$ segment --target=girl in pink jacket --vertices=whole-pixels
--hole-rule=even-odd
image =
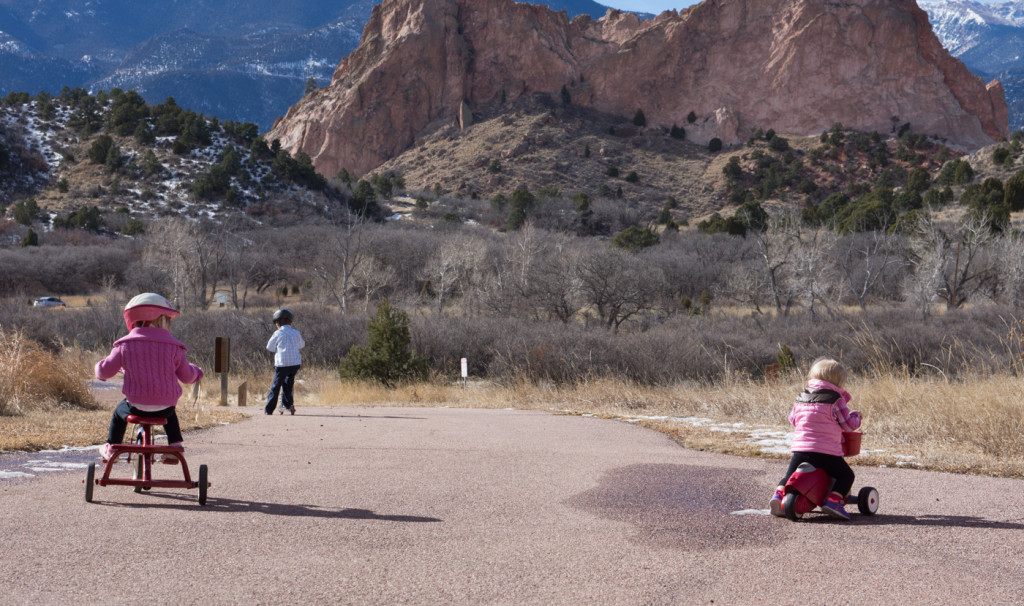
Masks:
[[[789,478],[801,463],[807,462],[825,471],[836,480],[833,488],[822,508],[825,513],[841,519],[851,519],[844,507],[845,499],[852,487],[855,474],[843,458],[842,431],[854,431],[862,425],[860,412],[852,412],[846,407],[852,398],[842,387],[846,378],[846,371],[840,363],[831,359],[819,359],[812,366],[807,376],[806,387],[799,395],[788,418],[795,428],[791,450],[792,455],[789,467],[770,501],[770,512],[776,516],[783,516],[784,487]]]
[[[125,397],[116,407],[111,420],[107,443],[100,448],[100,457],[105,462],[112,456],[112,444],[121,443],[125,434],[128,414],[152,417],[166,417],[165,429],[170,446],[181,446],[183,440],[175,408],[182,391],[179,382],[195,383],[203,377],[202,369],[186,361],[187,348],[172,336],[169,330],[171,323],[179,314],[164,297],[153,293],[144,293],[133,298],[126,307],[123,314],[129,334],[115,342],[110,354],[96,365],[95,376],[103,382],[123,370],[124,380],[122,391]],[[174,456],[163,455],[162,462],[174,464],[179,460]]]

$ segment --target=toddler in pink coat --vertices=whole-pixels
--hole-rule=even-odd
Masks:
[[[792,455],[789,467],[770,501],[770,512],[776,516],[783,516],[784,487],[789,478],[801,463],[807,462],[825,471],[836,480],[833,488],[822,508],[825,513],[841,519],[850,519],[844,505],[854,481],[854,473],[843,457],[842,432],[855,430],[861,426],[861,416],[859,412],[849,410],[847,405],[853,398],[843,388],[847,373],[840,363],[832,359],[818,359],[808,372],[806,387],[798,396],[789,417],[795,429],[791,450]]]
[[[175,408],[182,391],[180,383],[195,383],[203,377],[202,369],[186,361],[187,348],[170,334],[171,321],[180,314],[164,297],[153,293],[144,293],[133,298],[126,307],[123,314],[129,334],[115,342],[110,354],[96,365],[95,376],[103,382],[123,370],[124,380],[122,391],[125,397],[115,409],[111,420],[107,443],[100,448],[100,458],[106,462],[112,455],[112,444],[121,444],[127,427],[127,415],[167,418],[165,429],[170,446],[181,446],[183,440]],[[163,455],[163,463],[175,464],[179,460],[172,455]]]

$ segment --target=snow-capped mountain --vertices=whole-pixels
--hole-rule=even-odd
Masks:
[[[987,80],[998,79],[1003,84],[1009,109],[1010,130],[1024,129],[1024,64],[1021,60],[1024,55],[1024,0],[1012,0],[991,3],[966,0],[926,0],[918,2],[919,6],[928,13],[929,19],[938,38],[953,56],[957,57],[974,73]]]
[[[1024,2],[1019,0],[995,3],[989,3],[966,0],[918,1],[919,6],[928,13],[929,19],[936,34],[952,55],[959,56],[983,42],[992,35],[992,30],[1020,28],[1024,27]]]

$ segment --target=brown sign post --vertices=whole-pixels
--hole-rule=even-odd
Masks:
[[[230,338],[224,337],[217,337],[215,343],[215,372],[220,373],[221,385],[220,406],[228,406],[228,376],[230,364]]]

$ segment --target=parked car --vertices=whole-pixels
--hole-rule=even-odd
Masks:
[[[43,297],[36,299],[33,303],[33,307],[66,307],[66,303],[60,299],[55,297]]]

